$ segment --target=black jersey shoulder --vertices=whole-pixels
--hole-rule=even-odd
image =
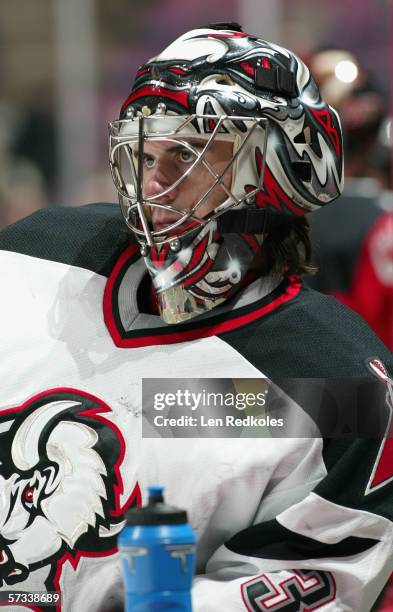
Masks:
[[[81,267],[105,275],[109,275],[114,262],[119,253],[131,239],[130,234],[126,230],[118,205],[101,203],[85,205],[77,207],[60,207],[43,209],[4,229],[0,234],[0,249],[16,252],[35,257]]]
[[[393,372],[393,362],[391,353],[368,326],[362,318],[341,304],[334,298],[322,294],[309,288],[303,287],[297,297],[287,302],[271,313],[240,329],[225,333],[220,336],[267,376],[272,377],[362,377],[371,375],[366,365],[367,361],[374,357],[381,359],[390,372]]]

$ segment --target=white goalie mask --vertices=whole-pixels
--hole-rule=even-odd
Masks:
[[[244,283],[245,276],[261,247],[267,216],[277,222],[290,216],[302,216],[333,200],[341,193],[343,169],[341,128],[336,112],[323,102],[306,66],[290,51],[244,33],[236,26],[225,25],[191,31],[182,36],[159,55],[148,62],[138,71],[132,92],[123,105],[120,120],[110,123],[110,164],[125,222],[138,240],[159,299],[161,314],[168,323],[180,322],[212,308],[233,295]]]

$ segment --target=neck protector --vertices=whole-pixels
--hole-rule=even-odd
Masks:
[[[219,233],[217,221],[214,220],[200,229],[188,234],[181,240],[152,247],[144,257],[145,262],[153,281],[153,285],[158,297],[160,315],[166,323],[179,323],[206,312],[232,297],[247,281],[246,276],[256,255],[260,252],[262,241],[262,234],[234,233]]]

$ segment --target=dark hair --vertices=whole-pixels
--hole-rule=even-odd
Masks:
[[[312,264],[312,250],[310,238],[310,227],[308,221],[305,217],[290,218],[287,223],[281,224],[267,233],[262,246],[262,256],[261,267],[258,266],[264,276],[272,272],[280,272],[286,276],[308,274],[314,275],[317,271],[316,266]]]

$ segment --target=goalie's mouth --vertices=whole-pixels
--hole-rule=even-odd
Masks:
[[[178,215],[175,213],[168,212],[160,208],[155,208],[152,213],[152,225],[154,231],[161,231],[175,223],[181,218],[181,214]]]

